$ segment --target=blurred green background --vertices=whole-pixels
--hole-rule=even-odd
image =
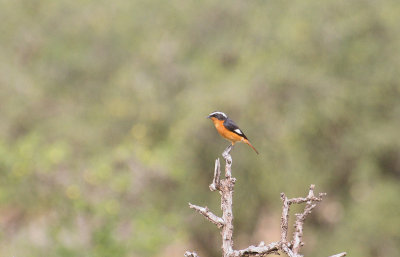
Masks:
[[[237,122],[260,152],[258,156],[246,145],[238,145],[233,152],[233,174],[238,179],[234,196],[235,248],[278,240],[281,205],[279,194],[285,191],[289,197],[306,195],[309,185],[315,182],[317,192],[327,192],[328,196],[306,222],[304,255],[309,256],[328,256],[345,250],[353,257],[400,256],[400,54],[400,5],[398,0],[348,0],[210,1],[156,0],[74,1],[60,0],[0,1],[0,256],[85,256],[90,257],[183,256],[184,250],[195,250],[203,257],[220,256],[220,234],[214,226],[189,208],[187,203],[206,205],[219,215],[219,195],[208,190],[212,177],[214,161],[229,143],[219,137],[206,115],[215,110],[224,111]]]

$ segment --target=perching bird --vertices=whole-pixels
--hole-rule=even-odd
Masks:
[[[230,141],[232,146],[237,142],[243,142],[247,144],[258,154],[258,151],[254,148],[245,135],[241,130],[236,124],[235,122],[228,118],[226,114],[222,112],[217,111],[210,114],[209,114],[207,118],[210,118],[213,122],[218,132],[221,136],[229,141]]]

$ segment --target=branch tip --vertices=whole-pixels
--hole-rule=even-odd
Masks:
[[[214,173],[213,181],[212,182],[209,186],[209,187],[211,191],[215,191],[220,189],[220,173],[221,175],[220,166],[220,161],[218,157],[215,162]]]
[[[329,256],[332,257],[342,257],[347,256],[347,253],[345,252],[340,253],[335,255]]]
[[[184,255],[186,257],[200,257],[196,254],[198,253],[186,251]]]
[[[224,220],[213,213],[209,210],[207,206],[206,207],[202,207],[189,203],[189,207],[192,209],[194,209],[201,214],[212,223],[216,225],[219,228],[223,227],[224,223]]]

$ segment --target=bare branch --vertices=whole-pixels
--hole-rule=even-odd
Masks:
[[[184,255],[186,257],[200,257],[196,254],[198,253],[186,251]]]
[[[217,226],[218,228],[222,228],[224,224],[224,220],[221,218],[212,213],[207,207],[202,207],[189,203],[189,207],[192,209],[194,209],[201,214],[211,222]]]
[[[289,214],[290,206],[292,203],[286,196],[284,193],[281,193],[281,199],[283,202],[282,210],[281,223],[281,232],[280,249],[284,252],[290,257],[294,257],[295,256],[291,249],[289,247],[289,243],[287,238],[288,236],[288,232]]]
[[[222,218],[217,216],[208,210],[208,208],[204,208],[199,206],[193,205],[189,203],[190,208],[194,209],[200,213],[204,216],[211,222],[216,225],[221,229],[222,243],[223,256],[228,257],[232,256],[233,252],[233,213],[232,209],[233,201],[233,192],[234,186],[236,179],[232,177],[231,173],[231,169],[232,159],[230,153],[232,149],[233,145],[229,145],[225,150],[222,155],[225,160],[225,179],[220,180],[220,163],[218,158],[215,163],[213,183],[209,186],[211,191],[215,191],[216,190],[220,191],[221,198],[221,202]]]
[[[292,249],[294,254],[296,255],[300,252],[300,248],[302,247],[304,243],[302,242],[303,232],[303,228],[304,222],[306,218],[312,211],[316,206],[318,202],[322,201],[322,196],[326,195],[326,193],[320,193],[318,198],[314,196],[314,191],[315,185],[311,184],[308,195],[305,199],[301,199],[301,201],[297,201],[300,199],[290,199],[292,203],[300,203],[305,202],[302,200],[306,200],[306,206],[302,214],[295,214],[296,218],[296,220],[294,226],[295,230],[293,234],[293,245]]]
[[[233,195],[234,187],[236,179],[231,176],[231,169],[232,159],[230,153],[233,146],[231,145],[224,151],[223,156],[225,160],[225,179],[221,180],[220,185],[221,202],[222,218],[224,221],[224,225],[221,231],[222,241],[223,257],[229,257],[233,251],[233,213],[232,209],[233,201]]]
[[[230,152],[233,148],[233,145],[231,144],[226,148],[222,154],[222,155],[226,162],[225,169],[225,176],[226,178],[230,178],[231,176],[231,171],[232,159],[230,153]]]
[[[219,158],[215,162],[214,174],[213,181],[209,187],[211,191],[219,190],[221,197],[221,203],[222,217],[219,217],[211,212],[207,207],[201,207],[189,203],[190,208],[194,209],[205,217],[211,222],[221,229],[223,257],[232,257],[265,256],[271,254],[279,254],[278,251],[284,252],[288,257],[303,257],[299,252],[304,243],[302,240],[303,234],[303,227],[305,219],[313,210],[326,194],[320,192],[317,197],[314,194],[314,185],[310,186],[307,197],[287,198],[285,194],[281,192],[281,199],[283,203],[282,209],[281,224],[280,226],[281,230],[280,241],[271,243],[266,246],[263,241],[257,246],[250,246],[241,250],[233,250],[233,213],[232,211],[234,186],[236,181],[231,172],[232,159],[230,153],[233,147],[232,144],[225,149],[222,155],[225,160],[225,179],[220,179],[221,174]],[[305,207],[302,213],[295,214],[296,219],[295,221],[292,241],[288,239],[288,230],[290,207],[293,204],[301,204],[306,203]],[[195,252],[186,252],[184,257],[198,257]],[[329,257],[342,257],[347,256],[345,252]]]
[[[220,186],[220,173],[221,175],[220,166],[220,161],[218,157],[215,162],[214,175],[212,184],[209,185],[210,190],[213,191],[219,190]]]
[[[298,255],[294,254],[292,250],[289,247],[288,243],[282,243],[282,241],[280,246],[282,251],[286,253],[289,257],[298,257]]]
[[[294,224],[295,230],[293,236],[293,253],[298,254],[302,245],[303,227],[304,222],[307,215],[311,213],[311,212],[316,206],[316,204],[311,204],[311,200],[309,204],[308,202],[307,205],[303,213],[301,214],[295,214],[296,218],[295,225]]]
[[[281,223],[281,241],[284,245],[287,241],[288,227],[289,213],[290,203],[288,199],[284,193],[281,193],[281,199],[283,202],[282,210]]]
[[[335,255],[329,256],[332,257],[343,257],[347,255],[347,253],[345,252],[340,253]]]
[[[249,246],[248,248],[240,250],[235,250],[231,256],[233,257],[248,256],[262,256],[270,254],[276,254],[279,249],[280,242],[275,242],[268,244],[270,245],[265,245],[262,241],[259,246]]]
[[[326,193],[319,193],[318,197],[315,196],[313,190],[314,192],[315,185],[311,184],[313,185],[310,185],[309,192],[307,197],[301,197],[288,199],[290,205],[291,204],[298,204],[305,203],[309,201],[319,202],[322,201],[322,197],[326,195]]]

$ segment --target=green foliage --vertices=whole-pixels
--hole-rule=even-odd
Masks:
[[[205,1],[55,1],[36,1],[0,1],[0,118],[0,222],[0,256],[157,256],[182,255],[185,249],[194,246],[202,251],[202,256],[219,256],[220,237],[215,228],[189,210],[186,202],[207,205],[217,212],[219,199],[208,191],[215,159],[227,145],[217,134],[205,116],[215,110],[225,111],[239,124],[261,154],[257,156],[245,145],[235,146],[233,172],[238,180],[235,193],[235,239],[238,247],[279,238],[270,224],[278,225],[280,208],[279,193],[283,191],[289,196],[304,195],[312,182],[319,190],[328,192],[327,199],[306,223],[305,256],[328,256],[339,251],[347,251],[352,256],[400,256],[400,232],[399,207],[400,149],[400,80],[398,75],[400,38],[400,6],[396,0],[370,1]]]

